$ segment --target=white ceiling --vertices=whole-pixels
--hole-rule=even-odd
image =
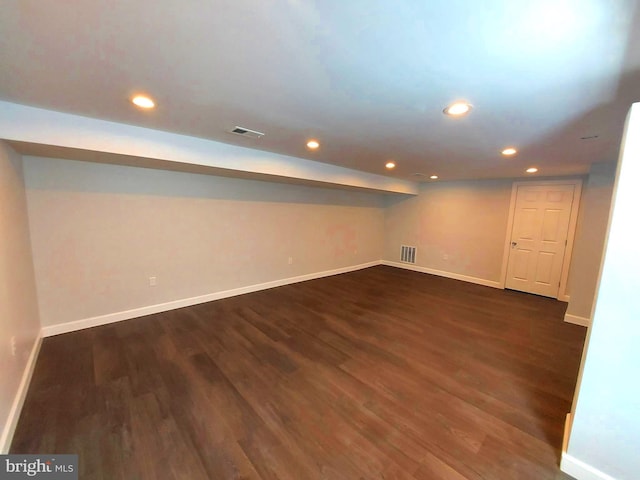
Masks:
[[[240,0],[228,1],[114,0],[4,0],[0,16],[0,99],[7,101],[195,136],[412,180],[412,173],[439,174],[441,179],[520,177],[528,166],[536,165],[543,176],[585,173],[592,162],[615,161],[625,116],[631,102],[640,101],[640,2],[629,0],[395,0]],[[451,100],[467,99],[475,107],[466,118],[455,119],[442,115],[442,110]],[[130,94],[143,91],[156,98],[158,109],[142,113],[127,102]],[[236,124],[267,133],[261,140],[246,139],[225,132]],[[517,158],[501,158],[500,149],[513,145],[521,149]],[[310,153],[304,146],[309,137],[319,138],[322,148]],[[383,164],[391,158],[399,164],[395,171],[386,172]]]

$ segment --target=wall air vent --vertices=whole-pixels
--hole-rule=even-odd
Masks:
[[[236,126],[228,132],[245,137],[249,138],[258,139],[262,138],[265,134],[261,132],[255,131],[244,127]]]
[[[401,250],[400,261],[405,263],[409,263],[416,264],[416,247],[402,245]]]

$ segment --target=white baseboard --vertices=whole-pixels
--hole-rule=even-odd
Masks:
[[[4,426],[0,440],[0,454],[6,454],[9,450],[26,396],[34,370],[42,341],[42,337],[40,333],[35,341],[24,369],[23,374],[6,422]]]
[[[293,277],[208,294],[184,299],[127,310],[49,326],[43,327],[42,332],[43,336],[47,337],[130,319],[190,306],[230,297],[291,284],[320,278],[354,271],[378,265],[380,260],[367,263]]]
[[[585,327],[589,327],[592,321],[588,318],[574,315],[570,314],[565,314],[564,319],[565,322],[578,325]]]
[[[490,287],[501,289],[503,288],[499,282],[450,272],[432,269],[415,265],[383,260],[379,263],[383,265],[391,266],[434,275],[458,280]]]
[[[614,478],[564,452],[563,451],[560,467],[562,471],[572,476],[578,480],[615,480]]]

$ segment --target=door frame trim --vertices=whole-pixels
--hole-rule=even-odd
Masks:
[[[564,180],[517,181],[512,183],[512,188],[507,228],[505,236],[505,240],[500,281],[500,288],[504,289],[506,285],[506,281],[508,262],[510,251],[511,232],[513,227],[515,211],[515,204],[517,192],[519,186],[571,185],[575,186],[571,208],[567,239],[567,245],[565,250],[557,299],[561,301],[568,302],[570,298],[566,290],[568,281],[569,269],[571,263],[581,196],[583,180],[579,178],[571,178]]]

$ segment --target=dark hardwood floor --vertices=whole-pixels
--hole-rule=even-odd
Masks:
[[[381,479],[448,480],[477,479],[569,479],[558,468],[565,414],[569,411],[586,329],[562,322],[566,304],[542,297],[490,288],[383,266],[255,293],[45,339],[11,449],[15,453],[78,453],[82,479]]]

